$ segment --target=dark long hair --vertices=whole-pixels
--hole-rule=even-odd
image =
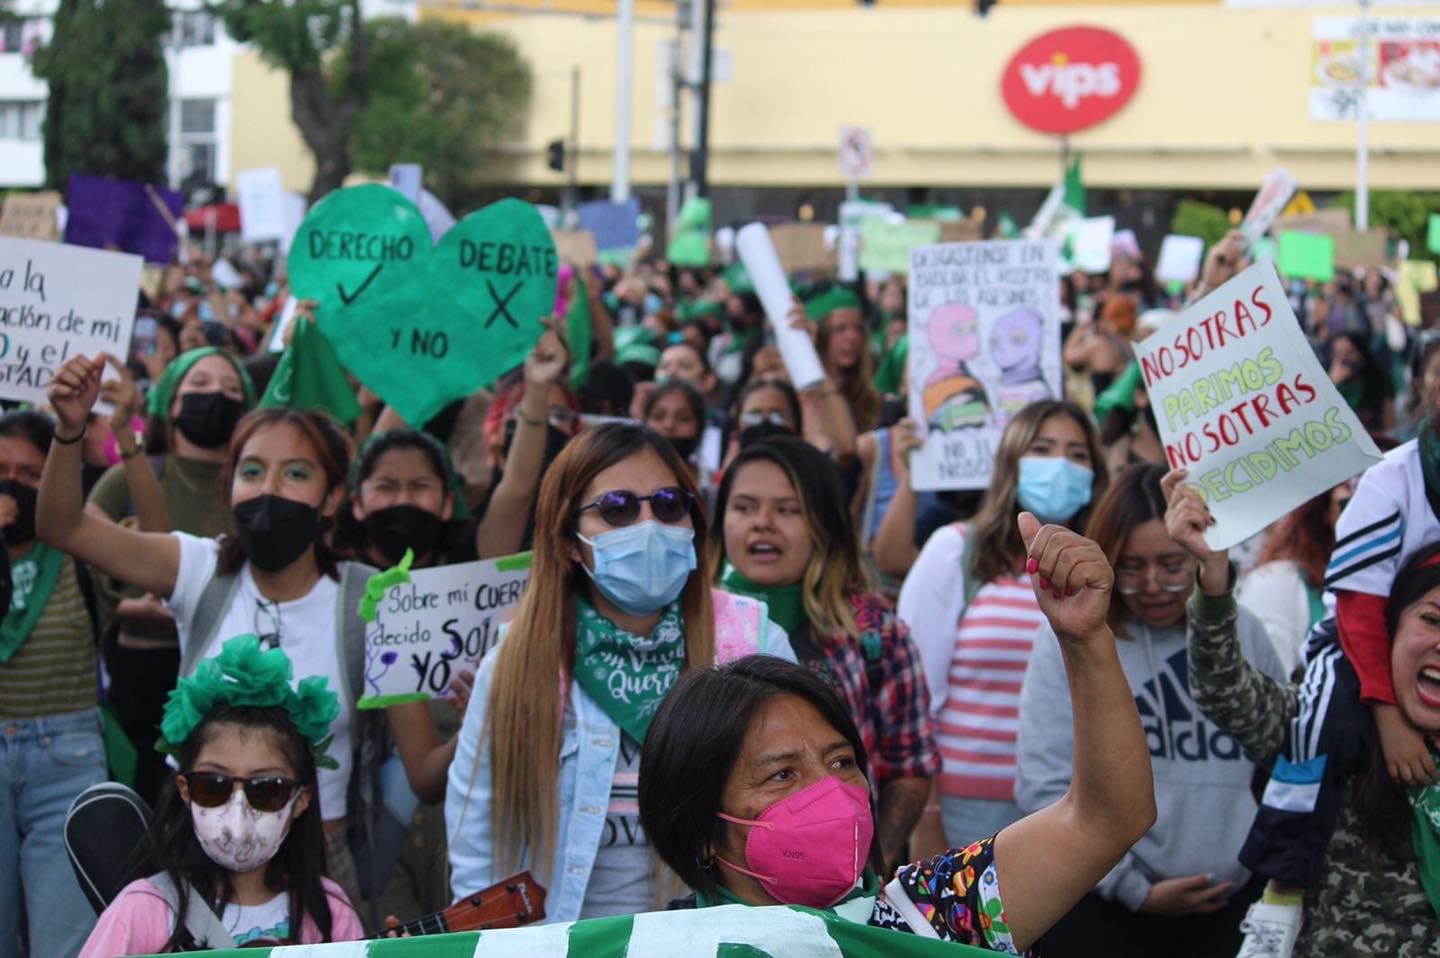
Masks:
[[[283,708],[221,705],[211,711],[184,743],[177,757],[182,773],[192,769],[200,750],[223,724],[271,735],[312,800],[293,822],[285,839],[264,870],[265,887],[288,896],[290,934],[298,942],[307,915],[315,924],[325,942],[331,941],[333,919],[322,877],[326,874],[323,826],[319,804],[317,773],[312,751]],[[218,912],[236,897],[230,873],[209,858],[195,834],[190,809],[180,796],[175,777],[165,785],[149,834],[149,859],[170,877],[178,892],[177,916],[184,916],[191,888],[209,896],[206,903]],[[164,952],[191,950],[199,943],[193,942],[182,920],[178,920]]]
[[[1114,568],[1129,536],[1136,527],[1152,520],[1164,521],[1166,505],[1160,481],[1167,471],[1166,467],[1156,464],[1143,463],[1130,466],[1121,472],[1093,510],[1084,534],[1100,547],[1110,566]],[[1111,603],[1108,619],[1118,638],[1125,637],[1119,630],[1127,613],[1124,602],[1116,601]]]
[[[1334,337],[1336,341],[1345,340],[1358,352],[1361,360],[1361,367],[1357,375],[1364,386],[1359,408],[1354,410],[1367,430],[1373,432],[1383,431],[1384,425],[1382,420],[1385,402],[1392,397],[1391,380],[1377,358],[1366,335],[1358,332],[1343,332]]]
[[[55,433],[55,422],[49,415],[33,410],[15,410],[0,415],[0,437],[22,439],[34,446],[43,456],[47,456]]]
[[[681,677],[663,701],[650,726],[641,751],[638,791],[639,812],[643,829],[659,856],[688,886],[700,892],[714,892],[721,884],[705,853],[706,845],[720,845],[729,824],[718,818],[723,791],[755,719],[766,704],[780,695],[793,695],[810,703],[853,749],[858,769],[869,779],[868,760],[862,739],[849,711],[830,686],[813,671],[772,656],[752,654],[723,665],[693,670]],[[879,871],[879,846],[876,838],[869,849],[870,864]]]
[[[365,552],[371,543],[364,524],[353,517],[352,504],[359,500],[361,485],[371,476],[386,453],[397,450],[419,450],[424,456],[427,463],[442,484],[444,495],[452,497],[453,509],[458,510],[464,505],[457,497],[454,471],[448,456],[438,441],[428,433],[406,428],[397,428],[376,434],[359,449],[350,471],[347,492],[336,513],[336,541],[340,551],[368,562]],[[450,556],[464,548],[461,539],[467,534],[468,523],[453,518],[454,512],[436,549],[436,563],[450,561]]]

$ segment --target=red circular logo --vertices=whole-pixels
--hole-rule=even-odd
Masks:
[[[1118,112],[1134,96],[1140,77],[1140,61],[1133,47],[1118,34],[1096,27],[1073,27],[1048,32],[1027,43],[1009,62],[1002,77],[1002,95],[1012,114],[1022,123],[1040,132],[1066,134],[1094,126]]]

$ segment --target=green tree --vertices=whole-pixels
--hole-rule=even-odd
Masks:
[[[36,53],[32,64],[35,74],[48,82],[49,92],[44,130],[44,151],[47,185],[63,191],[71,173],[89,173],[145,182],[162,182],[166,179],[168,94],[168,72],[164,56],[163,37],[170,25],[170,14],[161,0],[61,0],[55,12],[52,41]]]
[[[1427,235],[1430,214],[1440,214],[1440,192],[1372,191],[1370,195],[1369,216],[1371,227],[1386,227],[1408,242],[1411,259],[1440,259],[1428,250]],[[1355,193],[1349,192],[1339,196],[1338,205],[1353,212]]]
[[[367,172],[384,173],[393,162],[422,163],[428,184],[447,204],[468,206],[478,156],[521,128],[533,85],[530,69],[510,39],[500,35],[473,32],[464,26],[439,20],[412,24],[396,17],[367,22],[370,97],[356,124],[352,143],[355,166]],[[341,76],[352,70],[342,55],[334,66]]]
[[[290,115],[313,157],[316,166],[309,194],[312,202],[340,186],[352,170],[350,146],[355,125],[369,98],[369,49],[358,0],[220,0],[209,7],[221,17],[231,37],[254,46],[264,60],[289,74]]]
[[[1181,199],[1177,205],[1172,221],[1171,229],[1173,233],[1199,237],[1203,239],[1207,248],[1220,241],[1232,227],[1227,213],[1219,207],[1211,204],[1189,199]]]

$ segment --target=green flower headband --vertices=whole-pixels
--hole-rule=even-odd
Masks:
[[[258,637],[250,633],[226,640],[219,655],[201,662],[192,676],[180,679],[175,689],[171,691],[163,713],[158,750],[173,756],[217,706],[283,707],[302,736],[311,743],[317,766],[332,769],[340,767],[327,753],[331,738],[330,727],[341,711],[336,693],[328,689],[326,676],[308,676],[292,687],[293,665],[281,649],[262,650]]]

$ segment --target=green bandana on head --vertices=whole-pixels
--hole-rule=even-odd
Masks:
[[[49,601],[62,565],[63,553],[52,549],[37,539],[29,552],[23,558],[13,562],[11,574],[14,588],[10,606],[0,624],[0,663],[6,662],[30,635]]]
[[[639,637],[620,629],[581,599],[577,601],[577,638],[575,678],[579,685],[622,730],[637,742],[643,742],[650,723],[663,699],[683,670],[685,659],[684,625],[678,602],[669,606],[649,637]]]
[[[805,302],[805,309],[808,317],[815,322],[821,322],[836,310],[851,308],[856,309],[861,308],[861,303],[855,293],[845,287],[835,286]]]
[[[210,356],[218,355],[227,359],[235,370],[240,381],[247,407],[253,408],[256,401],[254,386],[249,374],[235,358],[215,347],[205,347],[188,351],[176,357],[166,368],[152,386],[147,402],[147,409],[150,415],[162,423],[168,422],[172,403],[181,382],[195,364]]]

